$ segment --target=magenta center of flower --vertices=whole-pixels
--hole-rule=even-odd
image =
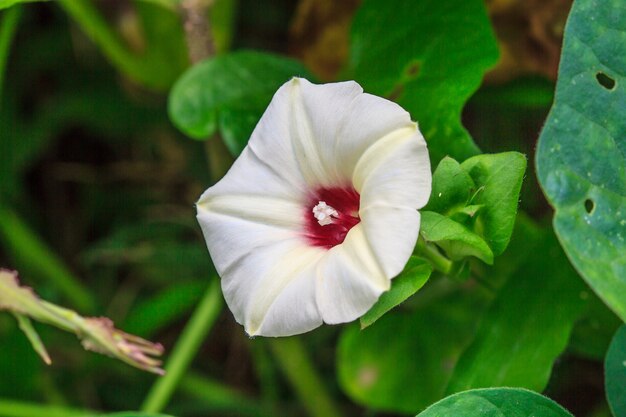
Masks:
[[[352,186],[347,187],[319,188],[312,193],[305,207],[305,237],[310,245],[324,247],[329,249],[343,242],[349,230],[361,221],[358,215],[360,196]]]

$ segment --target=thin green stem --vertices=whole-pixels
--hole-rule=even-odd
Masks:
[[[13,39],[15,35],[21,15],[21,6],[13,6],[4,12],[0,21],[0,107],[2,103],[2,95],[4,82],[4,78],[9,55]]]
[[[287,338],[271,339],[269,343],[275,358],[286,377],[296,392],[297,395],[311,417],[340,417],[341,413],[334,403],[330,394],[326,391],[324,382],[319,375],[314,367],[307,351],[300,338],[294,337]]]
[[[441,253],[434,244],[425,242],[425,240],[420,236],[418,240],[415,252],[416,255],[424,258],[431,263],[435,270],[447,275],[452,271],[453,262]]]
[[[228,171],[233,162],[233,158],[223,141],[220,135],[214,135],[205,142],[205,146],[212,180],[216,182],[224,176]]]
[[[155,81],[152,76],[153,72],[144,63],[141,57],[132,53],[120,37],[109,25],[94,6],[91,0],[56,0],[60,7],[79,24],[82,29],[93,42],[100,47],[106,57],[114,64],[136,81],[140,82],[151,87],[160,87]]]
[[[24,402],[1,400],[0,398],[0,417],[75,417],[92,417],[98,414],[92,411],[87,411],[63,407],[36,404]]]
[[[212,327],[222,308],[223,303],[218,279],[213,279],[203,298],[198,306],[177,342],[165,367],[166,375],[158,380],[156,382],[148,394],[141,408],[144,412],[160,412],[168,403],[182,378]]]
[[[8,208],[0,206],[0,239],[13,256],[17,267],[24,272],[28,271],[29,275],[40,277],[54,284],[67,298],[76,307],[83,311],[92,312],[95,308],[96,302],[90,293],[67,268],[64,263],[28,226],[18,215]]]

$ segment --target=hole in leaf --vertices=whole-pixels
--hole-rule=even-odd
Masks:
[[[584,203],[585,209],[588,214],[592,214],[595,208],[595,203],[590,199],[586,199]]]
[[[616,81],[612,78],[602,72],[598,72],[596,75],[596,78],[599,84],[605,88],[609,90],[613,90],[616,84]]]

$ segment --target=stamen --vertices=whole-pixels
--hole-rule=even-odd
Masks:
[[[328,205],[323,201],[319,201],[317,205],[313,207],[312,211],[319,224],[323,226],[329,225],[333,223],[333,217],[337,218],[340,214],[334,208]]]
[[[360,222],[359,211],[360,196],[352,186],[340,187],[320,188],[312,190],[310,197],[303,205],[303,234],[308,243],[312,246],[330,249],[344,241],[350,229]]]

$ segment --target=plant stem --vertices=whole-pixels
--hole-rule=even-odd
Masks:
[[[0,108],[2,103],[2,96],[4,77],[12,42],[16,32],[21,15],[21,7],[18,5],[12,7],[5,11],[0,22]]]
[[[301,339],[296,337],[270,339],[269,343],[275,358],[303,405],[307,410],[310,417],[340,417],[341,414],[326,389],[324,383],[314,367],[304,345],[302,343]]]
[[[418,240],[415,252],[416,255],[424,258],[430,262],[435,270],[447,275],[452,271],[453,262],[441,253],[432,243],[428,243],[420,236]]]
[[[86,411],[63,407],[44,405],[35,404],[24,402],[0,400],[0,417],[43,417],[94,417],[97,413],[90,411]]]
[[[223,302],[218,278],[214,278],[201,301],[177,342],[165,367],[166,375],[156,381],[141,407],[142,411],[155,413],[161,411],[168,403],[182,378],[221,311]]]
[[[209,168],[212,180],[216,182],[222,178],[228,171],[233,162],[233,158],[224,143],[220,135],[214,135],[205,142],[205,147],[209,164]]]

